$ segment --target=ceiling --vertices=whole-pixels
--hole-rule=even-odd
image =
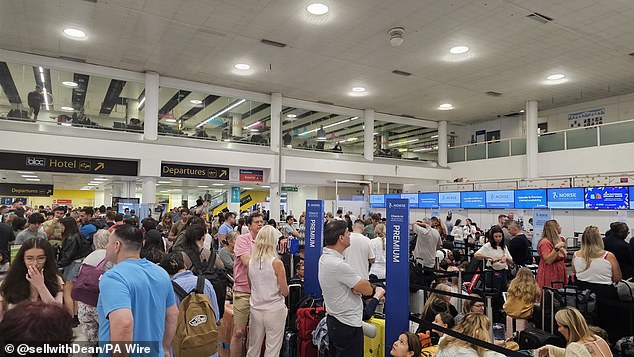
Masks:
[[[634,47],[634,2],[627,0],[480,0],[358,0],[340,1],[324,0],[331,12],[322,16],[310,15],[305,9],[309,1],[285,0],[182,0],[114,0],[78,1],[0,0],[0,48],[57,57],[68,57],[91,63],[136,71],[152,70],[167,76],[267,93],[279,92],[288,97],[314,101],[323,101],[354,108],[373,108],[380,112],[456,122],[472,122],[520,111],[526,99],[537,99],[541,109],[620,94],[634,92]],[[386,32],[393,27],[405,28],[404,43],[396,48],[390,46]],[[62,36],[65,26],[81,27],[89,36],[85,41],[75,41]],[[556,85],[545,85],[546,76],[564,72],[566,80]],[[464,44],[472,49],[465,55],[449,55],[449,48]],[[536,12],[553,19],[545,24],[526,16]],[[250,63],[251,71],[240,72],[232,68],[235,63]],[[368,90],[361,96],[350,96],[353,86],[363,86]],[[286,48],[262,44],[262,38],[283,43]],[[455,108],[446,112],[437,109],[441,103],[452,103]],[[409,72],[410,76],[392,74],[393,69]],[[487,95],[487,90],[502,93],[498,98]]]

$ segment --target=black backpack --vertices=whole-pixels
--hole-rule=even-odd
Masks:
[[[228,283],[226,273],[224,269],[215,268],[216,252],[212,249],[212,254],[208,260],[203,263],[200,259],[200,251],[196,252],[190,249],[185,249],[184,251],[190,259],[192,263],[191,271],[194,275],[203,277],[211,282],[214,288],[216,294],[219,310],[219,318],[222,318],[224,312],[224,308],[226,296],[226,290]]]

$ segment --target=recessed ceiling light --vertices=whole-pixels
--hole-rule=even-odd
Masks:
[[[68,37],[73,39],[82,40],[86,38],[87,37],[85,32],[79,29],[75,28],[67,28],[62,32]]]
[[[207,188],[210,186],[203,185],[199,185],[196,187],[201,188]]]
[[[365,92],[367,89],[364,87],[353,87],[352,90],[354,92]]]
[[[218,183],[213,183],[212,186],[224,186],[224,184]]]
[[[202,104],[202,101],[197,99],[193,99],[189,101],[191,102],[189,103],[197,105],[199,104]]]
[[[469,51],[469,47],[460,45],[462,46],[456,46],[450,49],[450,53],[454,54],[458,54],[465,53]]]
[[[20,175],[24,178],[38,178],[38,176],[36,175]]]
[[[66,111],[74,111],[74,108],[72,107],[67,106],[63,106],[62,105],[61,110]]]
[[[24,180],[29,181],[39,182],[41,180],[38,178],[28,178]]]
[[[433,135],[429,138],[435,139],[433,138],[438,138],[438,135]]]
[[[519,113],[523,113],[526,111],[524,110],[520,110]]]
[[[169,123],[176,123],[177,121],[177,119],[169,118],[171,119],[169,119],[164,120]]]
[[[18,173],[23,174],[35,174],[35,172],[18,171]]]
[[[106,178],[94,178],[93,181],[108,181],[108,179]]]
[[[72,126],[72,123],[64,122],[60,124],[63,126]]]
[[[62,84],[63,85],[67,87],[74,88],[78,87],[78,83],[71,81],[63,81]]]
[[[235,68],[239,70],[248,70],[252,67],[248,64],[240,63],[236,64],[235,63],[234,68]]]
[[[270,185],[263,185],[260,187],[265,188],[270,188]]]
[[[156,183],[161,184],[169,184],[172,182],[170,181],[159,181]]]
[[[250,131],[253,132],[259,132],[259,129],[255,128],[251,128]]]
[[[329,12],[329,7],[324,4],[320,3],[313,3],[309,5],[308,5],[306,9],[308,12],[314,15],[323,15]]]
[[[448,103],[445,103],[441,104],[438,108],[438,109],[443,110],[449,110],[454,108],[452,104]]]
[[[298,116],[295,114],[289,114],[288,113],[287,118],[295,118]]]
[[[560,74],[553,74],[548,76],[547,79],[548,80],[560,80],[565,78],[565,76],[566,75],[558,73]]]
[[[251,190],[254,188],[249,187],[245,187],[242,189],[247,190]]]
[[[86,185],[91,186],[97,186],[101,184],[102,183],[96,182],[90,182]]]

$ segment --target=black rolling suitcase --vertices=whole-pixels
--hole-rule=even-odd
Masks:
[[[542,302],[541,306],[542,314],[542,329],[530,328],[520,331],[516,342],[518,343],[520,350],[532,350],[540,348],[547,344],[562,347],[566,347],[566,342],[563,336],[554,334],[546,331],[548,327],[550,331],[554,331],[554,306],[554,291],[544,286],[542,294]],[[550,325],[546,326],[545,310],[550,310]]]
[[[299,281],[291,280],[288,285],[289,293],[286,299],[286,303],[288,311],[285,330],[282,347],[280,351],[280,357],[296,357],[298,348],[297,343],[298,339],[297,335],[296,318],[297,310],[303,297],[303,282]]]
[[[297,357],[297,331],[290,331],[286,330],[284,334],[283,342],[282,347],[280,351],[280,357]]]

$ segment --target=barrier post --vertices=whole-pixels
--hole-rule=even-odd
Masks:
[[[392,342],[397,340],[400,332],[409,330],[409,261],[408,257],[409,245],[409,205],[407,199],[386,199],[386,232],[387,236],[386,255],[386,296],[390,303],[386,311],[385,339],[384,346],[391,346]],[[385,348],[386,357],[390,357],[390,348]]]
[[[320,298],[322,294],[318,279],[319,260],[323,249],[324,204],[324,200],[306,200],[306,228],[305,251],[305,268],[304,287],[305,295]]]
[[[490,322],[489,333],[490,337],[490,341],[494,341],[493,328],[493,317],[492,300],[491,296],[487,295],[486,296],[486,291],[485,293],[485,297],[487,305],[487,318],[488,316]]]
[[[462,295],[462,286],[463,282],[462,277],[462,270],[458,270],[458,293]],[[463,298],[459,298],[459,311],[461,312],[465,312],[463,311],[462,310],[463,302]]]

